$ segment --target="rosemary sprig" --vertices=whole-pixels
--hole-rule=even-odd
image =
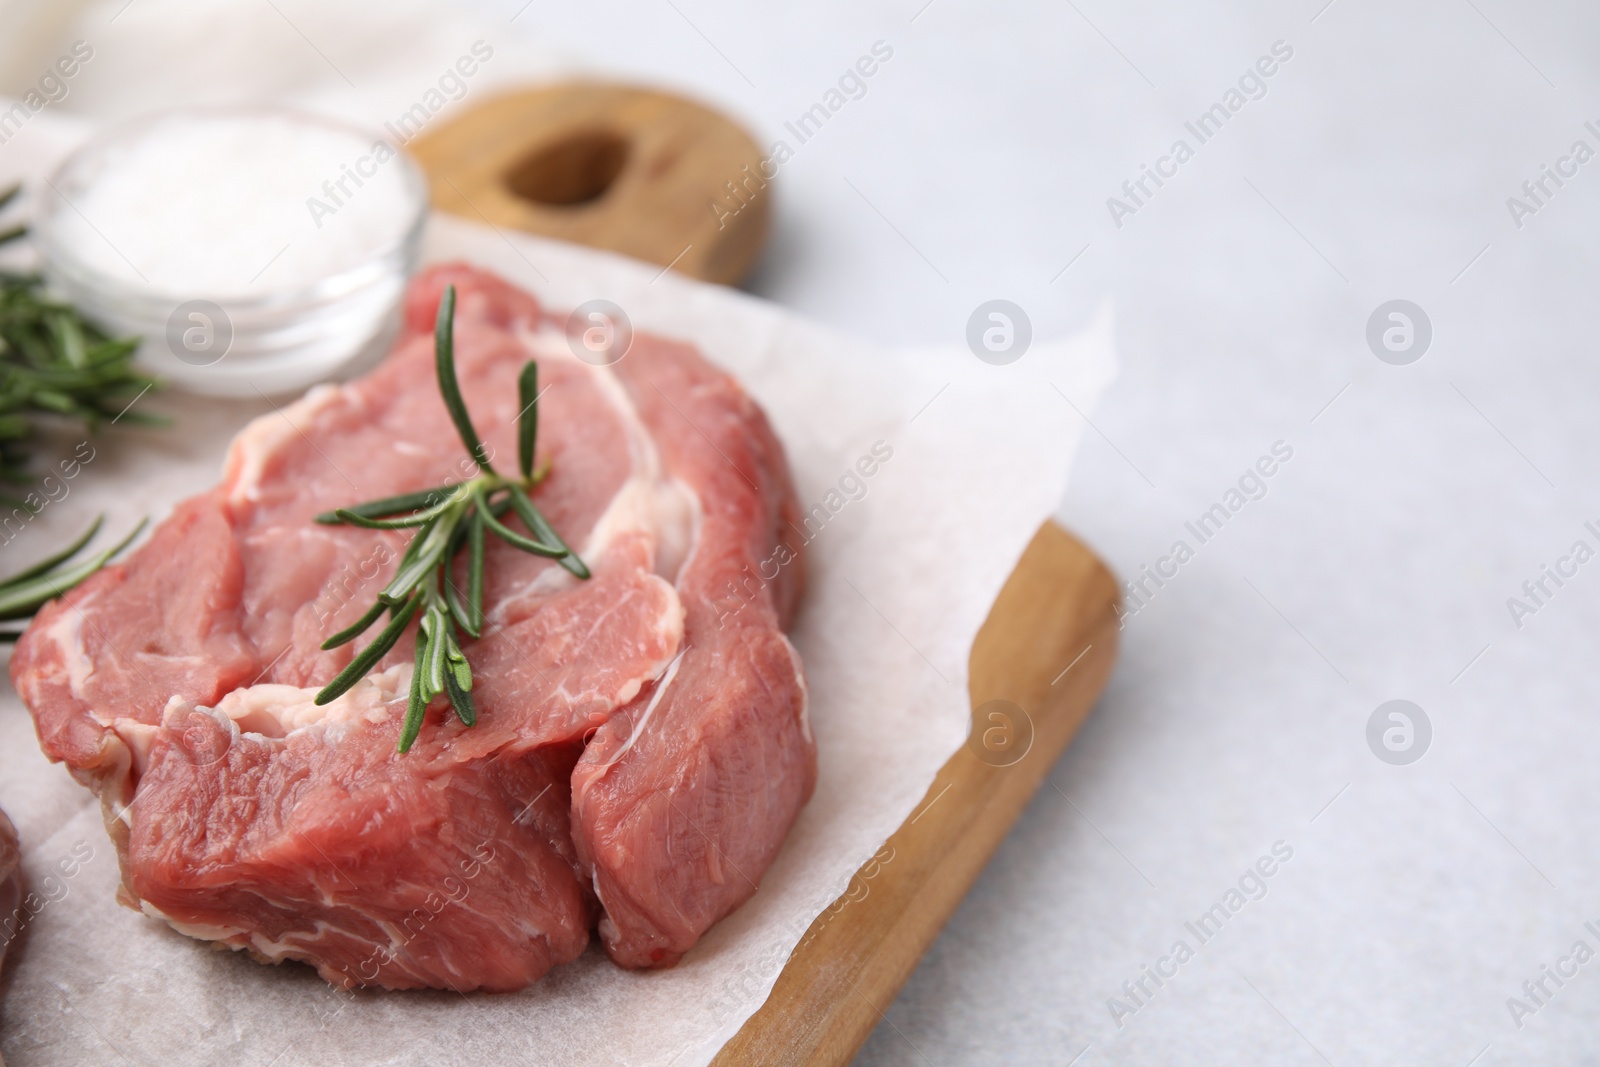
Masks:
[[[18,573],[0,581],[0,620],[10,621],[30,617],[46,602],[64,594],[96,572],[131,543],[145,527],[147,520],[141,520],[131,533],[115,545],[77,563],[70,562],[98,533],[103,523],[103,515],[96,518],[86,531],[64,548]],[[0,642],[15,641],[23,631],[16,629],[0,629]]]
[[[0,231],[0,244],[22,237],[27,233],[27,224],[18,224]],[[0,211],[4,210],[17,196],[21,190],[21,184],[16,184],[0,193]]]
[[[329,637],[320,647],[331,650],[357,638],[387,613],[390,619],[376,637],[314,699],[321,706],[348,691],[390,651],[414,620],[418,622],[414,671],[398,750],[405,754],[418,736],[427,706],[443,694],[464,726],[476,721],[471,667],[462,648],[463,638],[478,639],[483,628],[485,533],[492,533],[521,550],[556,560],[578,579],[590,578],[590,570],[540,513],[529,493],[549,472],[533,465],[537,428],[537,367],[530,359],[519,376],[518,478],[501,474],[493,466],[462,399],[454,364],[453,327],[456,293],[452,285],[441,296],[435,330],[435,361],[438,386],[455,428],[480,472],[475,477],[430,489],[371,501],[317,515],[316,522],[372,529],[416,529],[392,579],[366,614],[351,626]],[[464,547],[468,553],[467,589],[457,588],[452,576],[454,560]],[[532,535],[519,534],[499,520],[513,511]]]
[[[126,415],[128,422],[157,423],[163,421],[126,410],[129,404],[158,380],[132,369],[138,339],[112,339],[81,316],[72,306],[48,297],[39,276],[0,271],[0,481],[22,486],[32,480],[27,466],[39,416],[63,416],[81,421],[90,428]],[[27,226],[0,227],[0,246],[26,235]],[[0,210],[10,203],[21,188],[15,186],[0,193]]]

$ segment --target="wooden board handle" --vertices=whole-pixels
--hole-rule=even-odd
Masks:
[[[429,177],[433,207],[467,218],[630,255],[708,281],[734,285],[745,276],[759,255],[770,221],[771,182],[762,171],[763,155],[749,135],[729,119],[687,99],[654,90],[578,81],[513,93],[490,100],[407,145]]]
[[[717,1056],[714,1067],[748,1064],[843,1067],[849,1062],[1078,729],[1109,678],[1118,646],[1118,584],[1095,554],[1054,522],[1043,524],[1005,584],[975,640],[971,655],[969,693],[974,711],[973,738],[944,765],[915,813],[855,876],[847,893],[819,916],[790,957],[767,1000]],[[996,700],[1015,721],[1003,725],[980,714]],[[984,745],[983,732],[1000,728],[997,744]]]

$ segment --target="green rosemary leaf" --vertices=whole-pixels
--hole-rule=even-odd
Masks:
[[[4,209],[7,206],[20,194],[22,187],[20,183],[15,183],[0,193],[0,209]]]
[[[414,669],[410,688],[406,715],[397,747],[401,754],[406,753],[413,744],[419,733],[429,701],[422,689],[422,680],[424,671],[425,645],[422,640],[417,640],[414,661]]]
[[[130,426],[140,426],[154,428],[165,428],[174,425],[174,420],[166,415],[136,411],[125,411],[120,416],[119,421]]]
[[[402,554],[397,565],[397,573],[411,567],[422,549],[426,535],[432,527],[424,527],[411,540]],[[379,600],[392,605],[401,603],[410,596],[411,585],[397,595],[391,595],[390,590],[393,586],[393,579],[391,585],[378,594]]]
[[[462,506],[452,530],[451,537],[444,556],[446,562],[454,559],[465,542],[468,534],[469,518],[473,509],[471,492],[469,488],[462,500],[458,501]],[[448,575],[450,571],[446,569],[440,573]]]
[[[409,596],[423,578],[440,563],[459,517],[459,513],[446,512],[425,524],[402,557],[395,577],[380,594],[380,598],[393,604]]]
[[[28,232],[28,228],[26,224],[19,224],[0,232],[0,245],[7,243],[25,236]]]
[[[87,367],[87,341],[82,326],[76,316],[68,311],[56,311],[46,316],[46,322],[56,348],[62,357],[72,368],[81,370]]]
[[[460,392],[453,356],[453,318],[456,301],[455,286],[447,286],[442,297],[437,315],[435,338],[437,379],[443,400],[460,437],[475,462],[486,473],[494,473],[487,453],[474,428]]]
[[[457,627],[471,636],[480,636],[471,632],[469,611],[459,589],[447,571],[443,579],[443,593],[448,612]],[[451,555],[447,552],[446,559],[448,568]]]
[[[409,600],[369,645],[357,655],[345,669],[317,694],[313,702],[319,706],[327,704],[350,689],[391,650],[413,618],[422,604],[423,596],[419,594]]]
[[[454,562],[468,536],[471,523],[472,508],[456,526],[443,557],[438,575],[446,608],[457,626],[464,631],[471,631],[470,618],[461,588],[456,584],[454,574]],[[471,633],[475,638],[478,633]]]
[[[46,602],[62,595],[97,571],[118,554],[141,533],[147,524],[147,520],[141,520],[133,530],[115,545],[70,568],[40,574],[21,582],[6,585],[0,593],[0,620],[13,619],[32,615]]]
[[[485,548],[485,526],[483,512],[476,507],[468,521],[469,561],[467,608],[468,625],[463,628],[475,639],[480,637],[484,620],[483,604]]]
[[[566,548],[544,543],[530,539],[510,529],[496,519],[490,511],[480,491],[476,494],[479,502],[479,510],[483,515],[486,526],[499,537],[516,547],[534,554],[550,558],[558,558],[569,552]],[[513,507],[517,506],[513,495]],[[517,492],[513,486],[513,493]]]
[[[445,690],[456,715],[465,726],[470,727],[476,723],[476,712],[474,703],[470,693],[470,673],[468,687],[461,686],[456,671],[447,671],[444,676]]]
[[[78,415],[82,413],[76,400],[66,393],[56,389],[48,388],[38,388],[33,391],[32,400],[35,405],[43,408],[48,411],[66,415]]]
[[[530,360],[525,365],[519,377],[519,412],[518,419],[519,441],[519,462],[521,474],[526,481],[533,478],[533,463],[538,425],[538,398],[537,365],[535,361]]]
[[[0,582],[0,592],[46,572],[74,556],[94,538],[102,526],[104,519],[103,513],[95,519],[86,531],[65,548],[18,573],[7,578]]]
[[[91,367],[116,374],[116,367],[107,368],[106,365],[117,363],[132,355],[140,345],[137,339],[115,339],[99,341],[89,346],[85,354],[87,362]]]
[[[470,665],[454,634],[448,634],[447,661],[447,674],[453,678],[456,686],[463,692],[471,692],[474,684]]]
[[[589,579],[591,572],[581,559],[565,542],[542,515],[529,497],[520,487],[512,486],[510,496],[513,506],[524,523],[540,541],[558,546],[562,553],[558,558],[562,566],[579,579]]]
[[[421,627],[428,638],[428,650],[425,688],[430,695],[442,693],[445,689],[445,667],[448,638],[446,631],[448,623],[444,613],[435,605],[431,605]]]
[[[315,517],[316,522],[327,525],[343,524],[344,520],[339,517],[338,512],[343,511],[368,519],[372,519],[434,506],[458,488],[458,484],[448,484],[437,488],[379,499],[341,509],[322,513]]]
[[[399,518],[389,519],[375,519],[366,517],[347,509],[337,509],[333,514],[341,523],[367,529],[382,530],[402,529],[423,526],[439,515],[448,507],[450,502],[446,502],[424,511]]]
[[[355,623],[325,640],[320,647],[324,650],[330,650],[347,643],[366,631],[383,613],[388,606],[384,601],[379,600]]]

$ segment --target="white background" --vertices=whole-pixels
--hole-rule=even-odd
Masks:
[[[995,296],[1024,306],[1040,339],[1075,330],[1104,296],[1117,304],[1122,375],[1096,416],[1061,516],[1125,576],[1154,561],[1277,440],[1294,458],[1127,625],[1120,667],[1106,698],[868,1042],[861,1064],[1054,1063],[1588,1063],[1600,1050],[1600,963],[1589,963],[1518,1029],[1506,1001],[1600,925],[1593,634],[1600,632],[1600,562],[1584,568],[1518,629],[1505,602],[1571,546],[1600,515],[1595,453],[1594,238],[1600,218],[1600,159],[1587,165],[1518,229],[1505,201],[1581,137],[1600,150],[1594,9],[1494,1],[1228,5],[880,3],[757,5],[684,0],[575,4],[511,1],[461,9],[505,36],[503,78],[558,62],[691,91],[738,115],[768,142],[881,38],[895,55],[781,172],[777,229],[751,289],[829,324],[885,343],[959,343],[972,308]],[[1295,55],[1147,205],[1116,228],[1105,204],[1280,39]],[[1199,955],[1119,1029],[1106,1003],[1153,961],[1280,839],[1294,856]],[[256,50],[309,79],[341,61],[344,47],[328,5],[275,0],[276,10],[240,3],[280,34]],[[1409,367],[1380,364],[1363,340],[1368,315],[1394,297],[1416,301],[1432,320],[1432,348]],[[1417,701],[1433,722],[1432,746],[1417,764],[1390,767],[1366,747],[1368,715],[1393,697]],[[109,114],[135,106],[88,80],[64,108]],[[11,92],[28,78],[15,55],[4,72]],[[440,31],[441,55],[464,50]]]

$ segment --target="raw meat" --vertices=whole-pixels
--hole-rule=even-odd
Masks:
[[[5,958],[13,940],[25,920],[22,904],[20,858],[20,846],[15,827],[4,812],[0,810],[0,969],[4,964]],[[4,1059],[0,1056],[0,1067],[5,1067]]]
[[[572,357],[558,317],[496,277],[454,264],[419,276],[408,295],[406,334],[378,371],[344,387],[324,387],[252,424],[233,442],[221,485],[178,506],[142,549],[43,610],[16,649],[11,677],[33,713],[44,750],[99,794],[122,865],[122,899],[187,934],[246,949],[265,960],[304,959],[334,984],[510,990],[581,954],[597,920],[607,949],[624,966],[669,965],[754,890],[815,783],[815,758],[800,660],[783,634],[802,588],[802,563],[788,542],[797,507],[782,450],[756,404],[690,347],[639,335],[621,364],[601,369]],[[414,653],[408,636],[352,691],[320,709],[311,699],[370,637],[325,653],[319,641],[360,616],[394,571],[406,534],[314,525],[312,515],[338,505],[435,486],[473,473],[433,383],[431,324],[444,285],[457,285],[456,356],[464,397],[492,453],[515,455],[516,375],[530,356],[541,364],[539,461],[552,464],[535,500],[595,573],[581,582],[550,562],[490,539],[484,638],[469,645],[479,722],[464,728],[439,700],[408,755],[395,753]]]
[[[804,682],[798,655],[783,635],[801,588],[797,561],[785,543],[774,548],[773,529],[799,529],[799,516],[782,451],[749,398],[728,378],[708,381],[689,347],[643,337],[619,367],[664,458],[698,500],[718,503],[702,509],[697,549],[678,573],[676,587],[685,608],[685,649],[659,683],[598,729],[572,776],[578,847],[606,911],[599,928],[607,949],[620,964],[638,967],[676,962],[705,929],[751,895],[813,784],[814,748],[806,722]]]
[[[4,812],[0,810],[0,968],[3,968],[5,958],[15,936],[26,920],[21,908],[22,903],[20,862],[21,858],[19,839],[13,823]]]

